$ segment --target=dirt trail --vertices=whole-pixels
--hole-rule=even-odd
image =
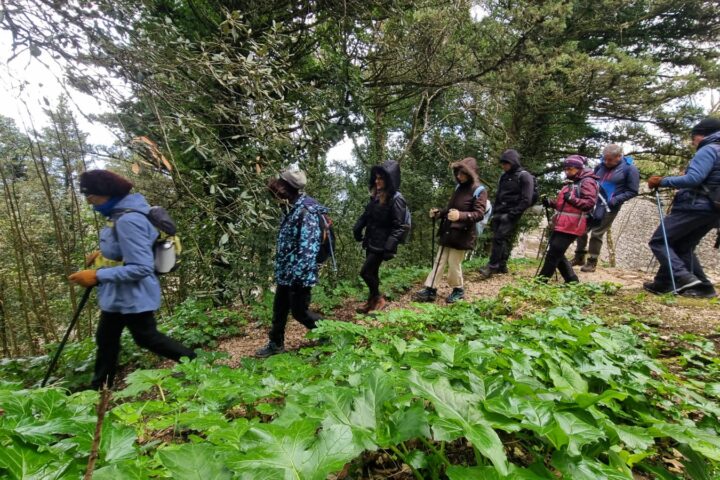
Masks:
[[[623,285],[617,295],[608,297],[590,309],[609,321],[626,321],[632,316],[645,320],[666,334],[694,333],[715,338],[720,337],[720,303],[715,300],[689,299],[682,297],[671,298],[657,297],[644,293],[641,283],[652,278],[641,272],[599,267],[595,273],[585,273],[575,268],[582,282],[611,282]],[[465,271],[466,300],[472,300],[496,296],[501,288],[508,284],[533,277],[536,267],[512,268],[510,274],[496,275],[484,281],[476,271]],[[268,328],[252,322],[247,328],[245,336],[223,340],[217,349],[230,355],[230,364],[235,365],[244,357],[253,356],[267,341]],[[287,324],[285,346],[289,351],[313,345],[313,341],[306,338],[307,329],[290,317]],[[357,316],[354,311],[360,303],[352,300],[333,312],[328,318],[345,321],[362,322],[368,317]],[[418,284],[415,288],[388,304],[388,308],[412,308],[412,293],[422,287]],[[442,285],[438,290],[438,303],[442,305],[451,288]]]

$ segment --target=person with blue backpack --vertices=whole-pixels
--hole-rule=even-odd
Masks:
[[[397,162],[389,160],[380,165],[372,167],[368,184],[371,196],[363,212],[353,227],[353,234],[356,241],[361,242],[366,254],[365,261],[359,274],[368,287],[368,300],[357,309],[357,313],[367,313],[385,308],[386,300],[380,292],[379,268],[383,261],[388,261],[396,256],[398,245],[406,240],[409,228],[409,211],[404,198],[399,192],[400,182],[400,167]]]
[[[448,283],[452,290],[446,299],[446,303],[454,303],[464,298],[464,291],[462,265],[466,252],[474,248],[478,235],[477,225],[481,223],[485,217],[488,194],[478,177],[476,158],[468,157],[450,165],[456,182],[456,187],[445,209],[434,208],[430,210],[430,217],[440,219],[438,243],[440,247],[432,268],[425,282],[425,287],[414,294],[413,299],[420,302],[431,302],[436,299],[437,289],[446,266],[448,271]]]
[[[603,237],[611,227],[623,204],[638,195],[640,174],[631,157],[623,156],[622,146],[615,144],[609,144],[603,150],[602,162],[594,168],[594,174],[599,178],[600,186],[606,195],[607,209],[598,226],[590,227],[587,232],[578,238],[574,257],[571,263],[575,266],[581,266],[581,272],[595,272],[603,241]]]
[[[675,293],[691,297],[712,298],[718,295],[713,284],[704,272],[694,250],[704,236],[713,229],[720,226],[720,118],[707,117],[697,124],[691,129],[691,139],[693,146],[697,149],[684,174],[677,176],[651,176],[648,181],[648,187],[656,192],[656,198],[660,206],[657,189],[663,187],[678,189],[675,195],[670,213],[661,219],[661,223],[649,241],[649,246],[659,263],[659,268],[653,281],[644,283],[644,289],[654,294]]]
[[[274,272],[276,285],[273,307],[272,323],[268,343],[256,352],[256,356],[263,358],[284,352],[285,330],[289,312],[300,323],[308,329],[314,329],[321,316],[317,313],[310,310],[311,294],[312,287],[317,284],[319,271],[318,258],[322,242],[322,220],[328,209],[321,205],[314,199],[303,192],[307,182],[306,174],[300,170],[283,170],[278,177],[270,180],[268,189],[276,201],[281,204],[283,215],[277,237]]]
[[[108,219],[108,225],[99,232],[99,250],[86,257],[86,265],[97,264],[98,257],[103,259],[101,268],[81,270],[69,276],[69,281],[87,288],[97,287],[99,305],[101,313],[96,333],[97,351],[93,377],[91,384],[94,389],[109,388],[113,386],[121,345],[121,334],[127,326],[136,344],[166,358],[178,361],[183,357],[191,359],[197,357],[195,352],[157,330],[155,312],[159,309],[161,301],[160,283],[156,271],[153,249],[160,233],[148,218],[151,208],[141,193],[130,193],[134,185],[124,177],[108,170],[90,170],[81,174],[79,180],[81,192],[96,211]]]

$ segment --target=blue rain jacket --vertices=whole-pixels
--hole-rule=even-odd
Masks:
[[[110,260],[123,261],[123,266],[104,267],[97,270],[98,288],[98,302],[102,311],[126,314],[154,311],[160,308],[161,294],[159,279],[155,273],[153,246],[159,234],[157,230],[143,214],[138,212],[148,213],[151,207],[140,193],[128,194],[121,199],[112,211],[109,220],[114,223],[114,228],[106,227],[100,232],[100,250],[103,256]],[[139,211],[123,213],[126,208]]]

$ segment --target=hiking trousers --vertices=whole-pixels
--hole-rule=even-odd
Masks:
[[[587,251],[589,258],[596,260],[599,256],[603,243],[603,238],[611,227],[619,211],[615,211],[606,214],[602,220],[601,224],[597,227],[590,230],[578,238],[575,252],[575,256],[578,257],[585,255]],[[589,238],[589,249],[588,246],[588,236]]]
[[[706,284],[710,282],[694,252],[696,247],[705,235],[720,224],[720,215],[707,212],[672,211],[664,219],[665,227],[669,248],[673,274],[676,280],[693,275]],[[671,282],[668,258],[661,226],[659,225],[648,244],[660,266],[655,276],[655,283],[670,286]]]
[[[384,259],[383,253],[378,253],[367,250],[366,253],[366,258],[360,272],[360,275],[368,287],[369,291],[369,298],[375,298],[380,296],[379,285],[380,285],[379,272],[380,266]]]
[[[466,251],[450,248],[445,246],[441,246],[436,257],[433,267],[424,284],[427,287],[436,289],[441,282],[446,266],[448,271],[448,285],[452,288],[463,288],[463,283],[462,262],[465,257]]]
[[[108,387],[112,387],[116,373],[121,344],[121,334],[126,326],[129,330],[134,340],[137,345],[161,356],[177,361],[182,357],[196,358],[195,352],[157,330],[156,320],[153,311],[131,314],[126,314],[102,311],[96,334],[97,352],[92,387],[99,390],[106,383]]]
[[[507,263],[512,250],[512,240],[517,226],[520,220],[521,216],[511,216],[507,214],[499,214],[492,219],[491,226],[493,233],[491,254],[487,266],[492,269],[499,270],[507,267]]]
[[[551,235],[548,242],[548,248],[543,265],[538,275],[546,280],[550,278],[554,273],[556,269],[559,271],[566,283],[579,280],[570,263],[565,256],[565,253],[570,246],[577,238],[578,236],[562,232],[554,231]]]
[[[321,319],[320,315],[309,310],[311,299],[311,287],[278,285],[275,294],[273,308],[272,326],[269,335],[269,340],[277,345],[284,345],[284,336],[289,312],[300,323],[310,330],[316,328],[316,321]]]

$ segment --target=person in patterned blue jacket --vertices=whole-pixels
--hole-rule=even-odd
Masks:
[[[671,212],[664,218],[664,229],[668,244],[667,250],[662,228],[658,227],[648,243],[660,266],[653,281],[644,283],[644,289],[656,294],[660,294],[672,292],[671,267],[677,293],[685,296],[709,298],[718,296],[713,284],[705,274],[695,253],[695,248],[705,235],[713,229],[720,226],[720,210],[715,207],[711,198],[720,188],[720,119],[708,117],[704,119],[694,126],[691,132],[692,145],[697,149],[686,170],[684,175],[667,177],[651,176],[648,181],[648,188],[653,189],[664,187],[679,189],[673,201]]]
[[[318,267],[317,258],[321,244],[320,215],[327,213],[327,209],[319,204],[316,200],[302,193],[306,183],[305,172],[285,170],[276,178],[269,182],[268,188],[275,199],[282,203],[285,213],[282,219],[277,238],[275,262],[275,280],[277,285],[274,299],[272,324],[267,345],[257,351],[256,356],[265,357],[284,352],[284,336],[288,315],[291,311],[294,318],[308,329],[314,329],[321,315],[309,310],[311,299],[311,290],[318,280]]]

